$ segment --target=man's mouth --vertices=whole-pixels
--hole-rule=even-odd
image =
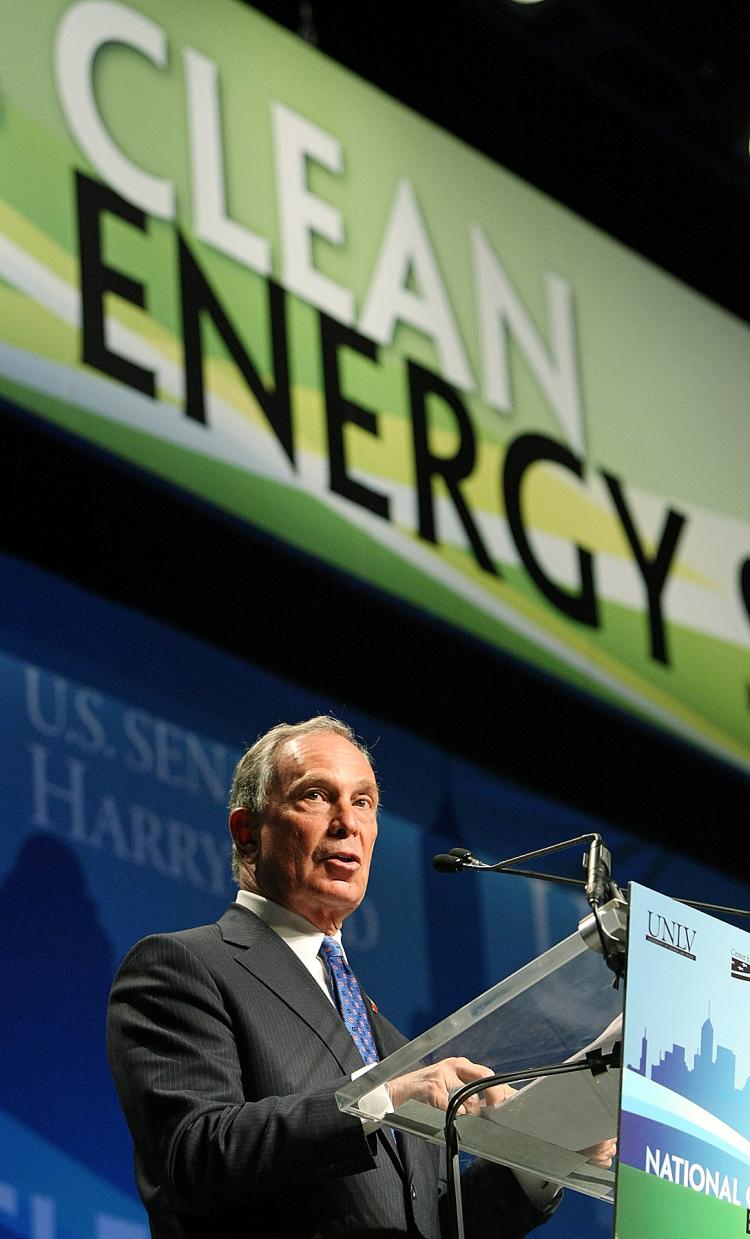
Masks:
[[[357,867],[360,863],[360,858],[354,853],[343,851],[325,854],[322,859],[325,864],[331,862],[351,868]]]

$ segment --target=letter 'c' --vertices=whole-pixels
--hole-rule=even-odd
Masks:
[[[131,162],[114,143],[101,118],[94,93],[93,73],[96,54],[107,43],[121,43],[140,52],[159,68],[165,68],[168,58],[166,35],[162,28],[132,8],[115,0],[82,0],[67,11],[58,28],[55,44],[55,70],[58,92],[68,125],[79,146],[106,182],[130,203],[150,215],[164,219],[173,219],[175,214],[175,194],[172,182],[144,171]]]

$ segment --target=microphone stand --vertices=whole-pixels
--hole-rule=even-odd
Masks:
[[[602,953],[607,965],[614,974],[616,988],[624,969],[626,952],[627,898],[611,877],[612,855],[597,832],[591,832],[491,864],[481,861],[465,848],[453,848],[449,853],[436,855],[431,863],[439,872],[452,873],[467,870],[508,874],[582,888],[592,912],[580,921],[579,930],[587,946]],[[587,877],[579,879],[517,867],[531,860],[540,859],[582,843],[589,844],[589,852],[582,857]],[[750,917],[749,910],[676,897],[676,901],[701,911],[743,918]]]
[[[473,1081],[456,1090],[452,1095],[446,1111],[445,1130],[446,1167],[448,1210],[448,1239],[465,1239],[460,1176],[460,1152],[456,1123],[458,1111],[465,1100],[486,1088],[513,1082],[521,1082],[547,1076],[560,1075],[588,1069],[593,1075],[598,1075],[612,1068],[621,1068],[621,1042],[617,1041],[609,1053],[605,1054],[599,1049],[588,1052],[583,1060],[526,1069],[512,1073],[494,1075],[478,1081]]]
[[[597,832],[591,832],[491,864],[479,860],[468,849],[455,847],[447,854],[436,855],[432,862],[434,868],[440,872],[450,873],[468,870],[509,874],[583,888],[590,903],[593,897],[598,906],[608,898],[622,896],[622,892],[611,878],[611,855]],[[588,843],[592,845],[588,854],[584,856],[583,863],[587,870],[600,866],[607,869],[607,887],[600,898],[593,886],[593,876],[589,871],[585,880],[514,867],[530,860],[542,858],[581,843]],[[675,896],[671,896],[676,901],[699,910],[743,918],[750,917],[750,910],[721,905]]]
[[[592,912],[579,926],[587,946],[601,951],[608,966],[615,974],[615,985],[619,984],[625,958],[625,902],[621,892],[611,878],[611,854],[598,833],[592,832],[581,835],[491,864],[479,860],[466,848],[453,848],[450,853],[434,856],[432,863],[434,868],[441,872],[455,872],[469,870],[510,874],[578,887],[584,892]],[[589,844],[589,852],[583,856],[583,864],[586,869],[586,880],[517,867],[531,860],[540,859],[580,844]],[[606,920],[600,912],[602,904],[607,912]]]
[[[518,869],[517,866],[531,860],[540,859],[579,844],[586,843],[602,843],[601,836],[595,832],[581,835],[491,864],[478,860],[468,849],[454,848],[447,855],[442,854],[433,858],[433,867],[442,872],[455,872],[466,869],[480,870],[490,872],[506,873],[585,888],[588,881],[526,869]],[[588,858],[584,858],[584,863],[588,863]]]

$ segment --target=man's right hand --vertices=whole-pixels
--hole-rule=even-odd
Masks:
[[[387,1085],[394,1112],[407,1100],[420,1101],[441,1110],[446,1110],[451,1096],[457,1089],[468,1083],[492,1076],[492,1068],[474,1063],[463,1057],[443,1059],[428,1067],[422,1068],[391,1080]],[[486,1088],[482,1093],[470,1097],[459,1109],[459,1114],[478,1113],[487,1106],[499,1106],[515,1092],[508,1084]]]

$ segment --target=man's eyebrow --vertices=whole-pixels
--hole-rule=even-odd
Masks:
[[[290,792],[294,793],[308,787],[319,785],[332,788],[336,783],[335,777],[325,772],[308,771],[302,774],[292,781],[289,787]],[[366,791],[379,796],[379,787],[375,780],[364,778],[353,786],[353,793]]]
[[[304,771],[297,776],[292,781],[293,785],[308,783],[330,783],[334,781],[334,777],[329,772],[323,771],[317,771],[313,769]]]
[[[376,781],[367,779],[368,780],[363,780],[355,786],[355,791],[366,791],[379,795],[379,789]]]

